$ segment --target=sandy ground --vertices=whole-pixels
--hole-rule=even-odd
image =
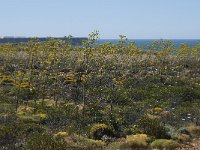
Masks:
[[[177,149],[180,150],[200,150],[200,139],[194,139],[193,142],[187,144],[182,146],[182,148]]]

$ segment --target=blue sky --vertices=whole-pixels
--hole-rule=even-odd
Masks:
[[[200,39],[200,0],[0,0],[0,36],[45,36],[58,37],[67,36],[70,34],[77,37],[84,37],[95,30],[99,30],[102,38],[118,38],[119,33],[125,35],[130,39],[161,39],[159,38],[168,39]]]

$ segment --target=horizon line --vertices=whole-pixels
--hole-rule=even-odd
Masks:
[[[200,40],[200,38],[128,38],[128,40]],[[53,37],[55,36],[0,36],[0,39],[7,38],[68,38],[68,36],[59,36],[61,37],[57,36]],[[96,39],[99,40],[120,40],[120,38],[98,38],[100,39]],[[89,37],[79,36],[81,37],[76,36],[73,36],[69,38],[87,38]]]

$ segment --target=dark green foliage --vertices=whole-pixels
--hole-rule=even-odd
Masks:
[[[191,136],[191,134],[189,130],[187,129],[189,128],[183,127],[181,128],[177,131],[181,134],[185,134]]]
[[[34,135],[28,139],[26,146],[26,149],[33,150],[40,150],[38,149],[45,150],[66,150],[68,147],[66,143],[63,142],[65,141],[60,140],[56,140],[51,136],[53,135],[45,134],[36,134]]]
[[[184,87],[183,89],[182,96],[181,94],[182,99],[184,102],[189,101],[190,102],[194,101],[198,99],[200,99],[200,95],[199,91],[198,91],[192,87]]]
[[[34,99],[35,95],[36,95],[36,91],[33,89],[27,88],[24,88],[20,89],[18,97],[23,100],[26,100],[29,99],[27,100]]]
[[[67,124],[69,121],[70,120],[68,112],[69,112],[69,110],[63,109],[64,110],[56,109],[50,109],[48,110],[48,114],[49,114],[47,118],[42,121],[41,124],[49,126],[50,128],[54,128],[61,127],[67,125]],[[74,113],[73,111],[72,113]]]
[[[40,134],[44,133],[46,130],[44,126],[32,123],[28,123],[26,124],[22,123],[18,123],[16,127],[17,132],[18,136],[23,137],[21,136],[28,137],[33,135],[34,134],[38,134],[36,133]]]
[[[137,123],[137,127],[144,133],[151,136],[155,136],[157,138],[164,138],[169,139],[170,137],[167,133],[167,129],[163,126],[157,118],[152,118],[147,115],[144,116],[140,119],[139,120]]]
[[[113,129],[109,126],[105,124],[95,124],[91,127],[90,132],[90,134],[93,139],[98,140],[102,139],[102,137],[106,135],[107,136],[109,137],[113,137],[114,133]]]
[[[17,118],[15,114],[9,114],[1,113],[0,116],[0,124],[10,124],[16,122]]]
[[[23,143],[21,146],[24,146],[22,145],[26,143],[23,142],[23,140],[28,139],[33,135],[39,133],[37,134],[41,134],[45,132],[45,128],[40,125],[36,124],[28,124],[15,122],[14,124],[13,122],[9,124],[4,124],[0,125],[0,146],[4,146],[9,148],[13,147],[12,148],[16,147],[14,145],[16,144]]]
[[[0,128],[0,146],[2,149],[5,145],[5,147],[8,146],[8,147],[14,144],[17,140],[15,126],[11,125],[1,125]]]

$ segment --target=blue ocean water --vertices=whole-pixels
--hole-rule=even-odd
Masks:
[[[186,44],[190,46],[190,47],[194,47],[195,45],[200,44],[200,39],[170,39],[168,40],[172,41],[175,47],[179,47],[182,44]],[[161,41],[161,39],[131,39],[127,41],[129,42],[133,42],[139,47],[143,47],[148,45],[155,41]],[[115,39],[101,39],[96,43],[101,44],[108,42],[112,42],[110,43],[115,44],[120,40]],[[164,40],[165,42],[165,39]]]

